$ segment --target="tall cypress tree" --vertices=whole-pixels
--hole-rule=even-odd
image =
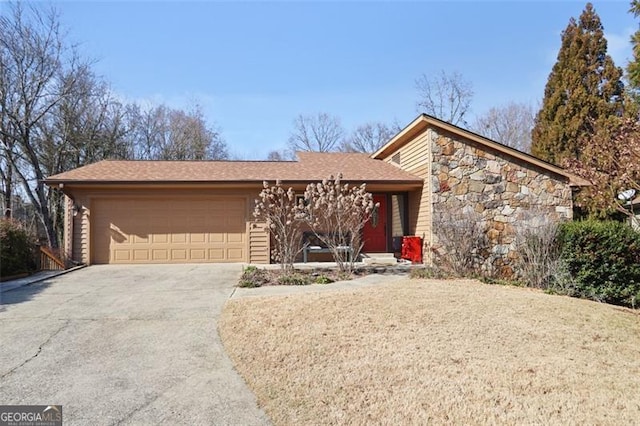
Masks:
[[[580,158],[581,142],[594,133],[597,127],[612,125],[623,112],[623,95],[622,70],[615,65],[611,57],[607,53],[607,42],[603,34],[603,26],[591,3],[588,2],[577,23],[573,17],[562,34],[562,42],[556,62],[546,84],[543,104],[535,119],[535,124],[532,134],[532,154],[557,165],[567,158]]]
[[[629,85],[632,89],[636,91],[640,90],[640,29],[631,36],[631,41],[633,49],[633,59],[627,64],[627,74]],[[640,17],[640,0],[632,0],[629,12],[633,14],[636,18]]]

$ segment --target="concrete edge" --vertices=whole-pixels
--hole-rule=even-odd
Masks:
[[[57,271],[54,273],[43,276],[36,277],[35,274],[29,277],[8,281],[0,283],[0,293],[8,292],[19,288],[37,283],[53,278],[87,267],[89,265],[83,264],[68,269]]]

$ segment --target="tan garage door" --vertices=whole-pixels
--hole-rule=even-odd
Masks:
[[[245,198],[188,199],[170,198],[172,199],[104,199],[94,200],[91,207],[91,227],[93,263],[178,263],[201,262],[246,262],[247,249],[245,211]]]

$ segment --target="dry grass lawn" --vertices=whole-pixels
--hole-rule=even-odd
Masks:
[[[402,279],[392,284],[358,290],[279,297],[250,298],[228,301],[218,328],[227,350],[241,375],[255,392],[262,407],[276,425],[321,424],[639,424],[640,420],[640,314],[626,309],[519,288],[487,285],[467,280],[446,281]]]

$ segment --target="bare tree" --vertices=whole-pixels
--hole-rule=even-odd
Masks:
[[[41,169],[46,176],[59,173],[104,159],[126,159],[131,157],[132,149],[129,138],[127,108],[115,99],[107,84],[96,77],[87,66],[74,71],[72,76],[64,80],[71,84],[67,95],[56,104],[38,125],[34,137]],[[48,189],[48,201],[50,214],[54,229],[59,236],[62,232],[64,212],[62,192]]]
[[[0,192],[0,206],[2,209],[2,215],[6,218],[11,218],[13,214],[13,201],[15,188],[16,184],[15,179],[14,165],[15,159],[15,139],[9,135],[15,133],[8,128],[12,125],[8,119],[5,106],[7,102],[5,90],[0,93],[1,98],[0,101]]]
[[[421,75],[415,82],[419,98],[417,102],[417,108],[418,112],[424,112],[437,118],[455,125],[467,125],[465,119],[471,108],[471,102],[474,94],[471,83],[465,80],[462,75],[456,72],[448,74],[443,69],[438,76],[431,77],[426,74]]]
[[[291,161],[295,160],[295,153],[287,149],[280,150],[274,150],[270,151],[267,155],[267,161]]]
[[[339,119],[326,113],[319,113],[316,115],[300,115],[293,121],[294,129],[289,139],[288,143],[290,151],[306,151],[329,152],[337,150],[341,143],[345,133]]]
[[[353,152],[372,153],[376,151],[391,139],[395,133],[390,127],[383,123],[379,122],[375,123],[371,122],[357,127],[343,143],[341,149],[342,151],[349,152]]]
[[[107,83],[97,78],[87,66],[76,70],[70,80],[74,86],[69,89],[69,95],[59,101],[38,127],[39,153],[43,165],[48,174],[54,174],[104,159],[126,159],[132,157],[132,149],[129,136],[128,109],[113,96]]]
[[[531,105],[524,103],[511,102],[505,105],[492,108],[484,114],[476,118],[475,122],[472,128],[474,131],[488,138],[524,152],[530,152],[531,146],[531,134],[534,124],[535,114]]]
[[[223,159],[228,158],[227,146],[220,133],[216,128],[208,125],[200,106],[196,104],[187,111],[169,108],[165,105],[147,108],[136,105],[134,109],[133,118],[135,157],[142,159],[165,160],[190,160]]]
[[[42,127],[60,102],[73,94],[79,73],[86,65],[80,61],[73,47],[66,46],[56,13],[52,10],[43,15],[34,6],[25,11],[20,3],[11,3],[7,14],[0,17],[0,61],[0,91],[3,104],[2,134],[5,161],[9,162],[31,203],[35,206],[51,246],[57,247],[58,237],[54,224],[49,197],[49,190],[43,182],[47,174],[41,155]]]
[[[44,184],[44,179],[48,176],[106,158],[127,158],[132,154],[128,139],[127,108],[117,101],[110,91],[108,85],[94,75],[89,63],[79,57],[74,46],[67,44],[55,10],[43,11],[35,6],[26,6],[22,3],[9,3],[6,14],[0,16],[0,130],[3,194],[5,206],[9,206],[19,183],[21,195],[28,199],[44,230],[50,247],[57,247],[62,228],[62,195]]]

